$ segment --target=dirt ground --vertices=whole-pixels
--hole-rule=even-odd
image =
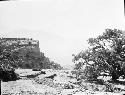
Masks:
[[[40,72],[39,71],[25,70],[16,70],[17,73],[21,76],[23,76],[22,79],[14,81],[5,82],[1,82],[1,87],[2,95],[124,95],[125,92],[119,92],[115,93],[111,92],[93,91],[90,89],[85,90],[81,89],[78,85],[72,84],[77,81],[75,80],[77,79],[72,79],[68,77],[66,77],[70,75],[70,73],[64,73],[67,71],[57,71],[49,70],[45,70],[46,72],[46,74],[42,74],[40,75],[36,78],[28,78],[24,77],[24,76]],[[54,79],[54,80],[44,78],[47,76],[51,75],[53,74],[57,74],[57,75]],[[65,84],[69,86],[70,87],[71,85],[75,87],[73,88],[66,88]],[[68,70],[67,72],[69,72]]]

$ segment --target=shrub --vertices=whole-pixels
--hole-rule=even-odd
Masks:
[[[107,83],[104,84],[106,88],[106,90],[104,91],[109,92],[114,92],[114,85],[110,83],[105,82]]]
[[[8,70],[10,69],[6,69],[0,68],[0,79],[5,82],[10,81],[14,81],[19,79],[19,75],[15,73],[16,72],[12,69]]]
[[[92,66],[89,66],[85,67],[85,69],[80,71],[79,72],[79,77],[80,79],[84,79],[89,81],[93,80],[97,80],[97,78],[99,75],[99,71],[95,70],[97,69]]]

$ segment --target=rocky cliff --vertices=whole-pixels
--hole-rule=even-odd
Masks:
[[[39,43],[39,41],[37,40],[35,40],[27,38],[0,38],[0,62],[1,66],[4,66],[8,68],[8,67],[21,68],[31,68],[48,69],[52,68],[56,65],[55,64],[52,60],[52,63],[45,55],[44,57],[44,53],[40,52]],[[61,67],[59,64],[56,68]]]

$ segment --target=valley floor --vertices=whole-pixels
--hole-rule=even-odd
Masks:
[[[1,87],[2,95],[124,95],[125,92],[119,92],[115,93],[111,92],[95,91],[92,91],[91,88],[87,90],[84,90],[77,85],[76,85],[72,83],[76,82],[76,79],[72,79],[68,77],[67,76],[71,73],[66,74],[65,72],[70,72],[68,71],[58,71],[48,70],[44,70],[47,72],[44,76],[43,74],[40,75],[36,78],[30,78],[22,77],[22,79],[14,81],[4,82],[1,83]],[[37,73],[40,71],[24,70],[17,70],[17,73],[19,73],[19,75],[24,76],[35,73]],[[56,73],[57,75],[54,79],[54,80],[49,79],[45,78],[45,76],[49,76],[49,75],[53,74]],[[73,88],[66,88],[66,85],[64,89],[64,86],[65,84],[73,85],[75,87]]]

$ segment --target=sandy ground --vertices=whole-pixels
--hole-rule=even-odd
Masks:
[[[123,95],[124,92],[120,93],[102,92],[95,91],[97,92],[93,92],[89,90],[81,91],[77,87],[73,89],[63,89],[62,87],[58,86],[57,87],[51,86],[44,84],[40,84],[35,81],[35,79],[28,79],[24,77],[24,78],[21,79],[16,81],[3,82],[1,83],[1,87],[2,95]],[[68,78],[66,73],[63,73],[63,71],[52,71],[46,70],[47,74],[43,75],[39,75],[37,78],[40,80],[41,78],[41,80],[46,76],[56,73],[57,75],[57,77],[55,77],[53,82],[56,84],[57,83],[63,84],[66,83],[74,82],[77,80]],[[40,71],[24,70],[17,70],[16,72],[22,76],[28,75],[30,74],[37,73]]]

